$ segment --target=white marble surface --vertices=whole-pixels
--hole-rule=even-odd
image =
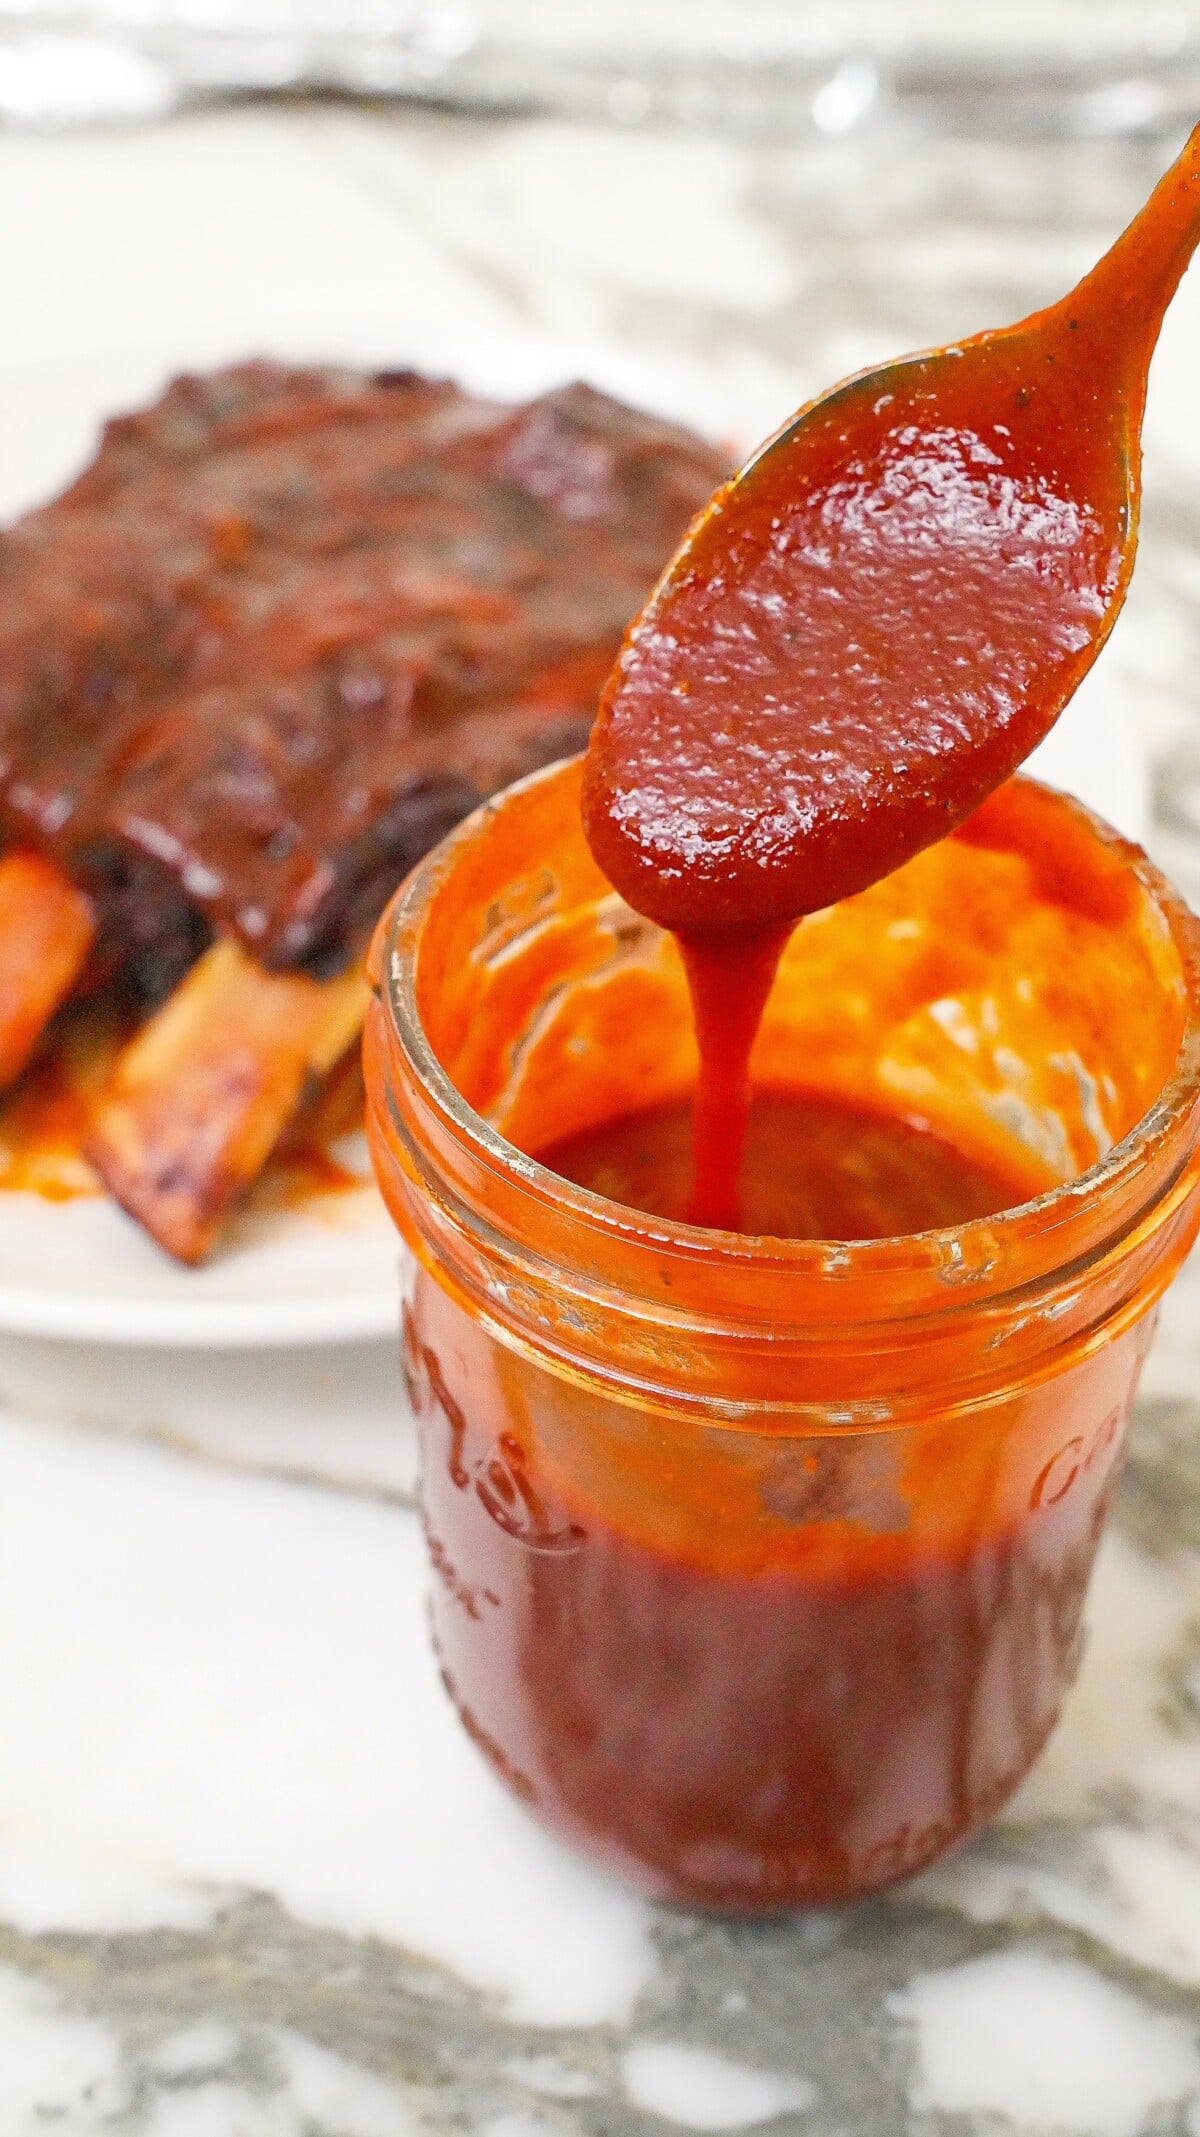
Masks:
[[[443,1708],[425,1645],[410,1447],[387,1348],[254,1359],[132,1356],[7,1338],[0,1354],[0,2131],[13,2137],[381,2137],[428,2127],[499,2137],[768,2126],[826,2137],[1063,2131],[1098,2137],[1200,2137],[1200,1269],[1170,1299],[1092,1603],[1088,1657],[1059,1734],[1011,1808],[982,1843],[884,1901],[847,1915],[747,1926],[648,1908],[541,1837],[497,1789]],[[49,142],[0,137],[0,266],[6,297],[0,374],[37,375],[49,409],[80,368],[268,350],[480,351],[539,335],[556,364],[597,348],[671,403],[732,432],[764,430],[809,389],[870,358],[1017,314],[1066,283],[1136,200],[1157,160],[1151,148],[1040,150],[863,145],[792,153],[689,138],[300,112],[196,119],[164,133]],[[1200,885],[1200,556],[1197,283],[1170,321],[1150,404],[1145,555],[1103,684],[1128,707],[1155,812],[1151,841],[1187,885]]]

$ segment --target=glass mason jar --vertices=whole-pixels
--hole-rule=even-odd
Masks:
[[[953,1229],[854,1243],[770,1239],[707,1231],[642,1215],[559,1178],[526,1154],[633,1109],[687,1094],[697,1067],[684,977],[674,942],[626,908],[597,871],[580,832],[578,761],[538,774],[470,817],[408,880],[378,931],[366,1047],[370,1132],[381,1189],[412,1254],[403,1313],[405,1369],[420,1430],[434,1634],[446,1686],[479,1750],[530,1808],[663,1895],[740,1909],[846,1900],[918,1869],[991,1817],[1039,1753],[1077,1668],[1082,1604],[1157,1303],[1200,1224],[1200,926],[1146,858],[1074,803],[1025,780],[1003,790],[962,830],[871,890],[800,925],[785,956],[753,1058],[754,1083],[850,1097],[930,1124],[967,1154],[1039,1167],[1038,1199]]]

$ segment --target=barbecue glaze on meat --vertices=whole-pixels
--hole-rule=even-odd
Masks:
[[[712,447],[579,385],[511,409],[407,372],[380,376],[259,364],[176,382],[152,410],[110,424],[93,465],[61,498],[0,535],[0,839],[41,850],[96,900],[101,969],[123,964],[144,993],[162,995],[215,932],[233,934],[266,966],[332,971],[357,951],[398,878],[469,807],[515,777],[582,744],[624,627],[726,467]]]

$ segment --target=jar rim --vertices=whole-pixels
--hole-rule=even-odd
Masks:
[[[424,1030],[416,998],[421,919],[463,853],[500,812],[533,787],[577,772],[582,759],[571,756],[539,769],[466,817],[410,874],[381,923],[372,955],[372,974],[391,1032],[447,1129],[487,1170],[587,1229],[623,1245],[722,1267],[738,1277],[769,1268],[774,1279],[904,1275],[980,1276],[993,1299],[1027,1287],[1032,1273],[1055,1276],[1078,1259],[1078,1220],[1088,1210],[1101,1219],[1100,1236],[1091,1238],[1088,1261],[1137,1225],[1177,1181],[1200,1134],[1200,919],[1144,851],[1074,797],[1024,776],[1127,867],[1165,921],[1180,963],[1186,998],[1184,1029],[1171,1071],[1154,1102],[1122,1138],[1085,1171],[1027,1201],[961,1224],[865,1240],[798,1239],[718,1230],[638,1212],[564,1178],[512,1144],[469,1104],[440,1063]],[[1002,1273],[1020,1248],[1020,1278],[1008,1284]],[[1166,1145],[1178,1152],[1164,1179],[1161,1155]]]

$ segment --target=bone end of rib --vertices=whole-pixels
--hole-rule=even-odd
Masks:
[[[299,973],[266,973],[233,941],[221,940],[206,953],[123,1053],[92,1114],[84,1151],[111,1193],[168,1253],[184,1263],[199,1263],[211,1250],[232,1207],[258,1176],[293,1116],[356,1041],[369,995],[365,979],[357,969],[323,982]]]

